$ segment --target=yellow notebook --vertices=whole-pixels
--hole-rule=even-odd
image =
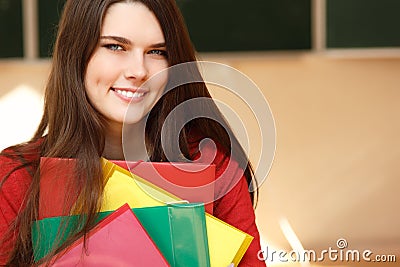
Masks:
[[[117,209],[127,202],[131,208],[158,206],[164,205],[167,203],[182,201],[179,198],[148,182],[144,179],[133,174],[123,168],[118,166],[107,160],[103,159],[103,169],[105,177],[107,181],[105,188],[103,205],[101,211],[111,211]],[[211,267],[225,267],[232,263],[237,266],[253,239],[253,237],[242,231],[226,223],[207,213],[206,214],[206,221],[209,249]]]
[[[209,245],[210,259],[211,267],[218,267],[227,266],[232,263],[237,266],[250,244],[254,238],[250,235],[232,226],[213,216],[209,214],[206,214],[206,223]]]
[[[162,189],[155,186],[138,176],[131,173],[127,170],[103,158],[103,172],[106,180],[107,180],[104,192],[104,198],[103,205],[101,209],[103,211],[111,211],[117,209],[126,203],[128,203],[131,208],[135,208],[157,206],[165,205],[167,203],[180,201],[180,199]]]

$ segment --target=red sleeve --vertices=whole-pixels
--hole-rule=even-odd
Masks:
[[[223,197],[215,202],[214,215],[218,218],[253,236],[254,238],[248,249],[240,262],[239,267],[252,267],[265,266],[265,262],[259,260],[257,256],[258,252],[261,250],[259,233],[255,221],[255,215],[248,190],[248,186],[244,175],[232,190]]]
[[[9,236],[6,236],[10,226],[23,206],[24,199],[31,181],[31,177],[24,167],[11,173],[11,174],[0,188],[0,262],[0,266],[5,265],[8,258],[8,254],[11,250],[14,244],[14,239]],[[20,164],[20,162],[14,161],[4,156],[0,156],[0,181],[2,181],[7,174]]]
[[[214,215],[218,218],[245,232],[254,237],[254,238],[248,249],[239,264],[239,267],[250,267],[266,266],[264,261],[260,261],[257,256],[259,251],[261,250],[260,241],[260,236],[255,221],[255,215],[250,196],[246,179],[243,175],[236,185],[224,196],[215,202],[214,207]]]

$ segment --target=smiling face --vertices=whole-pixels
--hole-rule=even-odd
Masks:
[[[164,36],[158,21],[153,13],[144,5],[138,2],[132,3],[117,3],[112,5],[105,15],[101,31],[100,40],[88,64],[85,77],[85,86],[89,100],[96,110],[100,113],[112,124],[121,125],[124,121],[126,111],[129,105],[129,118],[126,119],[126,123],[133,124],[141,121],[151,109],[162,95],[167,79],[166,71],[161,75],[156,75],[156,79],[148,79],[153,75],[168,67],[167,54]]]

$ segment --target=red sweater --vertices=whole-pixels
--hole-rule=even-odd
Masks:
[[[264,262],[258,260],[257,254],[260,249],[260,239],[258,230],[255,221],[255,215],[253,210],[246,180],[241,170],[237,168],[237,163],[233,162],[227,169],[229,158],[224,158],[222,154],[218,150],[213,162],[217,167],[216,175],[217,179],[225,172],[224,177],[236,177],[237,183],[228,185],[225,183],[224,187],[220,185],[217,193],[221,194],[223,190],[230,189],[230,191],[214,202],[214,216],[232,225],[253,236],[254,239],[239,265],[241,267],[250,267],[265,266]],[[31,182],[31,174],[36,170],[31,170],[23,168],[13,172],[0,189],[0,240],[1,240],[12,222],[23,207],[26,194]],[[15,167],[21,164],[20,160],[7,158],[6,156],[0,155],[0,180]],[[7,240],[7,242],[0,247],[0,265],[4,265],[8,259],[5,255],[13,245],[13,240]],[[39,153],[37,152],[23,156],[28,161],[40,159]]]

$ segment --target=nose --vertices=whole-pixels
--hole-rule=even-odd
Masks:
[[[129,58],[128,56],[127,60],[124,74],[125,78],[130,79],[141,81],[145,80],[146,79],[148,75],[148,71],[145,62],[143,53],[138,52],[134,52]]]

